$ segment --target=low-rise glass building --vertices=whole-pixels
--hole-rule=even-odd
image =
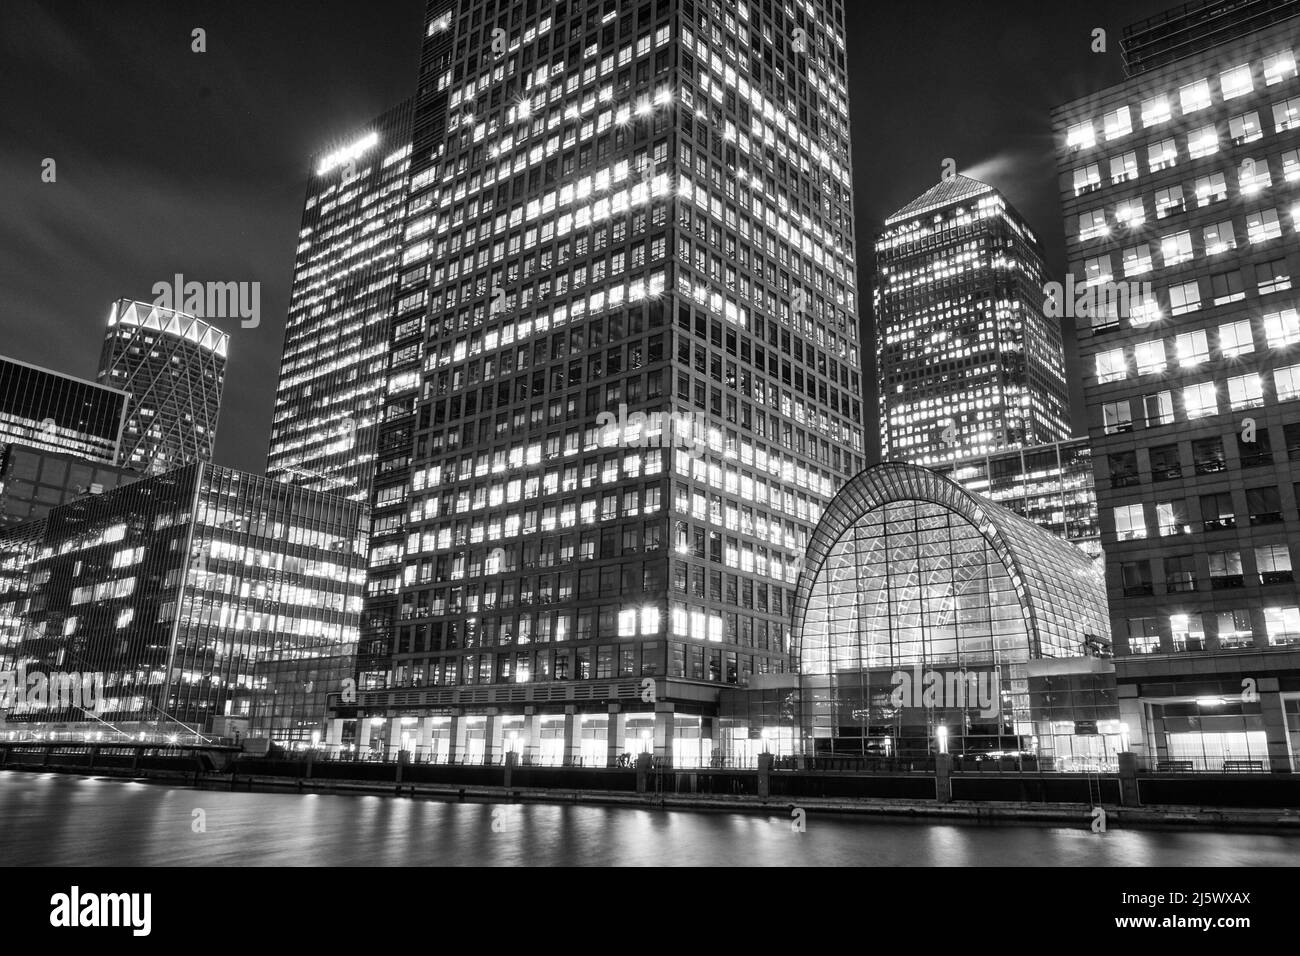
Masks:
[[[201,734],[266,736],[290,743],[323,731],[326,694],[338,691],[357,641],[365,556],[361,504],[205,463],[198,463],[54,508],[42,522],[0,530],[7,585],[0,592],[0,619],[11,633],[8,668],[37,681],[11,681],[4,732],[95,734]],[[95,706],[32,694],[27,687],[52,686],[65,675],[94,676],[100,685]]]
[[[811,540],[795,597],[791,646],[800,677],[802,752],[907,758],[945,752],[970,756],[1032,754],[1048,766],[1114,764],[1114,754],[1127,747],[1115,700],[1113,670],[1107,661],[1105,585],[1094,562],[1076,546],[926,468],[890,462],[859,473],[830,503]]]

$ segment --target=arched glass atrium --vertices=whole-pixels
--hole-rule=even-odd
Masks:
[[[791,650],[799,666],[804,753],[837,753],[906,758],[943,752],[968,755],[1035,754],[1051,758],[1093,750],[1103,756],[1121,747],[1119,722],[1104,719],[1114,711],[1113,690],[1105,690],[1107,665],[1095,655],[1107,629],[1106,594],[1100,570],[1085,553],[1066,541],[924,468],[891,462],[859,473],[830,503],[811,540],[796,593]],[[1116,739],[1074,741],[1080,713],[1086,730],[1098,715]]]

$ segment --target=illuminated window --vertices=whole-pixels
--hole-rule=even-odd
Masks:
[[[1249,241],[1254,244],[1264,242],[1281,236],[1281,229],[1276,209],[1262,209],[1247,214],[1247,229]]]
[[[1296,62],[1293,53],[1289,50],[1285,50],[1265,56],[1263,63],[1263,69],[1266,85],[1273,85],[1297,75]]]
[[[1242,145],[1252,142],[1261,138],[1263,134],[1257,111],[1251,111],[1229,119],[1229,134],[1233,145]]]
[[[1205,650],[1205,635],[1200,613],[1179,613],[1168,616],[1173,640],[1173,649],[1178,652],[1201,651]],[[1172,591],[1195,590],[1195,575],[1193,569],[1178,568],[1171,571],[1170,560],[1166,558],[1166,590]],[[1171,586],[1171,582],[1175,582],[1176,586]],[[1188,583],[1192,586],[1180,586]]]
[[[1284,179],[1289,182],[1294,182],[1300,179],[1300,150],[1287,150],[1281,154],[1282,170],[1282,174]]]
[[[1271,606],[1264,609],[1265,628],[1270,646],[1292,645],[1300,643],[1300,607],[1292,606]],[[1288,574],[1290,574],[1288,557]]]
[[[1239,320],[1234,322],[1219,325],[1219,349],[1222,357],[1235,357],[1255,351],[1250,320]]]
[[[1199,207],[1204,207],[1227,199],[1227,188],[1226,179],[1223,173],[1214,173],[1208,176],[1198,178],[1194,185],[1194,193]]]
[[[1135,179],[1139,176],[1137,153],[1131,151],[1126,153],[1112,157],[1110,161],[1110,173],[1112,185]]]
[[[1274,381],[1276,398],[1280,401],[1292,400],[1300,397],[1300,365],[1292,365],[1273,369]]]
[[[1132,427],[1132,416],[1130,402],[1126,400],[1119,402],[1107,403],[1103,404],[1103,429],[1106,434],[1116,434],[1131,431]]]
[[[1157,190],[1155,194],[1155,200],[1157,219],[1162,219],[1173,213],[1182,212],[1185,207],[1183,192],[1181,186],[1173,186]]]
[[[1148,146],[1148,165],[1152,172],[1175,166],[1177,162],[1177,148],[1174,140],[1170,138]]]
[[[1145,222],[1146,217],[1143,202],[1139,197],[1121,203],[1117,206],[1115,215],[1117,222],[1128,227],[1133,228]]]
[[[1100,384],[1119,380],[1127,376],[1128,369],[1123,348],[1118,348],[1097,353],[1095,358],[1097,379]]]
[[[1126,622],[1128,653],[1135,655],[1154,653],[1159,650],[1160,640],[1159,619],[1154,617],[1128,618]]]
[[[1188,420],[1194,420],[1217,414],[1218,410],[1217,389],[1215,382],[1204,382],[1187,386],[1182,390],[1185,415]]]
[[[1199,287],[1197,281],[1193,281],[1170,287],[1169,291],[1171,306],[1171,311],[1173,315],[1185,314],[1201,308],[1201,301]]]
[[[1120,541],[1143,539],[1147,537],[1147,531],[1142,503],[1130,504],[1113,508],[1116,536]]]
[[[1281,348],[1300,343],[1300,317],[1295,308],[1264,314],[1263,321],[1265,333],[1270,348]]]
[[[1254,89],[1250,65],[1246,63],[1220,73],[1220,81],[1223,98],[1226,101],[1248,94]]]
[[[1141,106],[1141,119],[1144,127],[1148,128],[1168,121],[1171,117],[1171,109],[1168,97],[1162,95],[1146,99]]]
[[[1265,263],[1255,263],[1255,280],[1260,288],[1260,295],[1268,295],[1272,293],[1279,293],[1291,288],[1291,269],[1287,267],[1287,259],[1271,259]]]
[[[1231,221],[1225,221],[1204,228],[1203,235],[1206,252],[1209,256],[1217,255],[1226,251],[1230,251],[1236,248],[1236,241]]]
[[[1124,250],[1122,255],[1124,273],[1126,277],[1130,277],[1144,274],[1152,269],[1152,255],[1149,243],[1144,243]]]
[[[1174,414],[1172,398],[1170,391],[1164,390],[1143,396],[1143,407],[1146,427],[1154,427],[1172,423],[1174,419]]]
[[[1166,369],[1166,358],[1164,342],[1161,338],[1149,341],[1137,343],[1134,348],[1134,360],[1138,375],[1162,372]]]
[[[1190,132],[1188,136],[1188,147],[1189,157],[1195,159],[1214,154],[1219,150],[1219,138],[1217,129],[1215,125],[1211,124]]]
[[[1073,173],[1073,180],[1075,195],[1080,195],[1100,187],[1101,178],[1098,164],[1093,164],[1088,166],[1075,169]]]
[[[1107,140],[1112,140],[1128,134],[1132,129],[1129,106],[1124,106],[1103,115],[1104,134]]]
[[[1249,647],[1253,645],[1253,630],[1249,609],[1235,609],[1216,613],[1218,629],[1218,643],[1221,648]],[[1213,579],[1213,568],[1212,571],[1212,583],[1217,584]],[[1239,566],[1239,555],[1236,562]]]
[[[1087,283],[1109,282],[1113,279],[1113,273],[1109,254],[1102,256],[1085,260],[1084,267],[1084,277]]]
[[[1086,241],[1109,233],[1104,210],[1098,209],[1079,215],[1079,241]]]
[[[1277,132],[1288,130],[1300,126],[1300,97],[1293,97],[1278,103],[1274,104],[1272,108],[1274,123]]]
[[[1067,130],[1066,145],[1075,150],[1089,148],[1095,145],[1096,139],[1095,127],[1091,121],[1070,126]]]
[[[1243,194],[1250,195],[1271,186],[1272,182],[1270,170],[1266,159],[1255,160],[1247,158],[1238,169],[1239,179],[1239,188]]]
[[[624,609],[619,611],[618,622],[618,633],[621,638],[636,636],[638,613],[636,609]]]
[[[1180,232],[1161,238],[1161,250],[1164,267],[1177,265],[1190,260],[1193,256],[1190,232],[1185,231]]]
[[[1175,499],[1173,500],[1156,502],[1155,507],[1158,535],[1162,537],[1175,536],[1191,533],[1191,526],[1185,499]]]
[[[1228,380],[1228,391],[1231,408],[1235,411],[1256,407],[1263,405],[1263,398],[1261,376],[1255,373],[1231,377]]]
[[[1190,114],[1211,106],[1211,95],[1208,79],[1201,79],[1181,87],[1179,91],[1180,108],[1184,115]]]

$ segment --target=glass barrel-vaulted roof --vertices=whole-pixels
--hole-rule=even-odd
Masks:
[[[1108,617],[1104,584],[1099,567],[1078,547],[925,468],[890,462],[858,473],[830,502],[810,541],[795,594],[791,650],[802,674],[826,674],[852,668],[948,663],[956,665],[1083,655],[1087,637],[1105,635]]]

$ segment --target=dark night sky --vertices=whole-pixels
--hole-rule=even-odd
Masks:
[[[217,322],[233,334],[217,461],[259,473],[263,469],[296,239],[310,156],[414,91],[424,0],[269,2],[245,0],[4,1],[0,3],[0,143],[0,354],[93,378],[110,302],[122,296],[150,301],[152,285],[179,272],[197,281],[261,281],[262,323],[246,330],[235,320]],[[848,0],[848,33],[861,299],[869,304],[870,241],[886,216],[936,182],[944,157],[956,158],[958,171],[1000,187],[1041,236],[1054,275],[1065,269],[1050,120],[1051,107],[1123,79],[1117,41],[1124,25],[1170,6],[1166,0],[1080,4],[1034,0],[994,3]],[[1094,26],[1108,29],[1108,53],[1089,50]],[[57,162],[57,183],[43,183],[39,174],[46,156]],[[207,31],[207,53],[191,53],[191,30]],[[874,442],[874,415],[868,411],[868,441]]]

